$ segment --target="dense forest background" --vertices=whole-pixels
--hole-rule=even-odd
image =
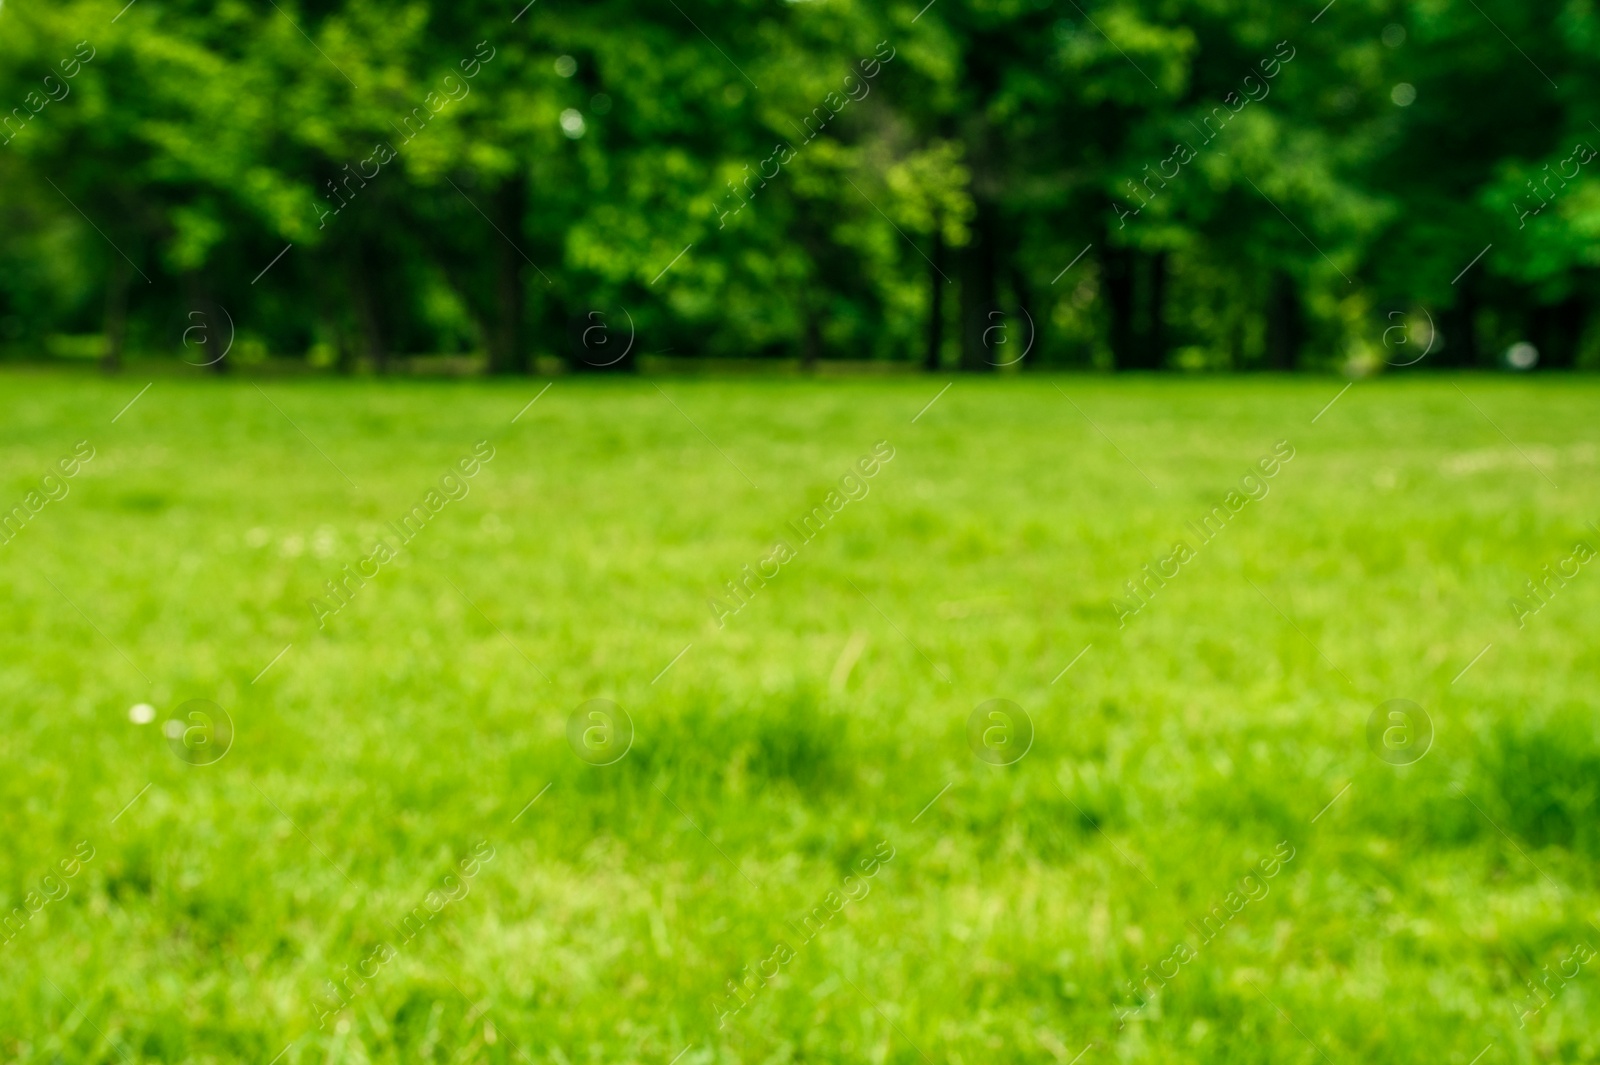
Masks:
[[[317,367],[391,369],[420,355],[484,355],[489,370],[520,374],[557,358],[574,367],[626,369],[647,355],[882,361],[969,368],[1268,369],[1405,366],[1591,367],[1599,364],[1600,188],[1589,167],[1600,139],[1600,14],[1591,0],[1293,0],[648,0],[415,0],[9,0],[0,7],[0,346],[7,358],[157,356],[217,366],[283,356]]]

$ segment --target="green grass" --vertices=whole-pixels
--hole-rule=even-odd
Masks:
[[[10,373],[0,379],[0,507],[11,507],[83,439],[96,456],[0,550],[7,614],[0,665],[0,891],[9,910],[83,840],[94,855],[0,952],[0,1061],[258,1062],[496,1062],[725,1062],[993,1062],[1116,1062],[1458,1062],[1600,1061],[1600,965],[1586,964],[1520,1027],[1530,980],[1600,937],[1596,876],[1600,574],[1587,565],[1519,630],[1507,600],[1581,538],[1597,545],[1600,381],[1415,378],[1360,382],[1311,424],[1343,383],[1330,379],[961,379],[912,424],[945,381],[558,381],[512,425],[540,383],[251,382],[162,378],[113,424],[143,382]],[[309,602],[482,439],[495,457],[320,630]],[[1033,748],[1014,766],[981,763],[967,747],[967,716],[989,698],[1016,700],[1035,723]],[[1432,717],[1434,748],[1415,765],[1388,765],[1366,747],[1367,717],[1390,698],[1414,699]],[[190,766],[170,751],[162,723],[188,698],[214,699],[236,726],[226,758]],[[596,696],[619,702],[637,730],[627,757],[597,768],[568,747],[567,716]],[[895,453],[810,544],[785,532],[881,440]],[[1295,454],[1208,545],[1188,529],[1285,439]],[[787,536],[796,554],[719,629],[707,600]],[[1195,555],[1122,629],[1111,601],[1181,538]],[[1209,943],[1195,927],[1285,840],[1294,854]],[[777,976],[720,1026],[713,1008],[730,981],[786,953]],[[318,994],[371,959],[383,964],[322,1027]],[[1157,995],[1128,990],[1184,945],[1192,955]],[[792,922],[865,883],[809,943]],[[429,900],[442,908],[408,943],[394,926]],[[845,879],[883,840],[894,854],[867,881]],[[494,850],[469,881],[445,880],[483,841]]]

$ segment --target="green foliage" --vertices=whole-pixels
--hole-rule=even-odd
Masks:
[[[1320,13],[1258,0],[940,0],[932,5],[722,0],[660,6],[613,0],[579,6],[324,0],[270,4],[10,0],[0,12],[0,170],[7,224],[0,234],[0,347],[35,358],[53,334],[99,334],[113,364],[124,346],[171,357],[192,312],[220,306],[268,351],[350,369],[403,354],[486,352],[492,370],[527,371],[536,356],[598,362],[581,337],[596,314],[632,320],[644,353],[897,360],[993,367],[992,323],[1031,324],[1028,364],[1196,369],[1397,364],[1382,340],[1395,311],[1431,320],[1431,363],[1491,365],[1513,341],[1534,342],[1546,367],[1593,361],[1600,198],[1586,158],[1600,141],[1590,100],[1600,16],[1584,3],[1541,21],[1510,0],[1463,6],[1424,0],[1344,0]]]

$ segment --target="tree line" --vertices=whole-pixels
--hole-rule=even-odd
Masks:
[[[1515,0],[1443,5],[1431,0],[932,0],[603,0],[578,6],[547,0],[278,0],[265,4],[184,0],[9,0],[0,18],[0,354],[28,359],[46,351],[95,357],[114,368],[127,352],[212,361],[225,328],[233,362],[268,353],[350,371],[416,355],[485,353],[492,372],[526,373],[543,357],[581,369],[628,369],[641,355],[888,360],[979,370],[1017,366],[1283,370],[1341,365],[1579,367],[1600,363],[1600,324],[1594,320],[1600,187],[1590,176],[1599,130],[1600,12],[1579,3],[1544,12]]]

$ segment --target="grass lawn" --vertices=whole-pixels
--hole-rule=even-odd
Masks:
[[[24,508],[0,561],[8,621],[0,631],[0,905],[0,1062],[643,1062],[1002,1062],[1455,1063],[1600,1061],[1600,885],[1596,885],[1600,575],[1576,543],[1600,546],[1600,381],[1496,378],[1286,379],[956,378],[923,378],[876,381],[557,380],[487,383],[199,380],[142,376],[104,380],[11,371],[0,377],[0,509]],[[212,700],[232,722],[188,718],[192,699]],[[991,699],[1011,699],[1032,721],[988,717]]]

